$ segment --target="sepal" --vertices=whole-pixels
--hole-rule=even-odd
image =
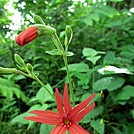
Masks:
[[[56,29],[50,26],[41,24],[36,24],[32,26],[35,27],[38,29],[38,35],[40,36],[44,36],[49,35],[50,36],[56,33]]]

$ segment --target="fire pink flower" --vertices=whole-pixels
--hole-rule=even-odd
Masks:
[[[53,111],[47,111],[35,110],[28,112],[31,113],[38,115],[36,116],[24,117],[24,119],[34,121],[41,123],[49,124],[52,125],[56,125],[56,127],[52,129],[51,133],[49,134],[66,134],[66,130],[67,131],[71,134],[89,134],[89,132],[88,132],[79,125],[76,123],[78,122],[87,114],[94,108],[95,104],[95,103],[90,104],[92,105],[87,106],[91,100],[95,97],[95,94],[93,94],[85,100],[84,101],[80,103],[74,108],[71,107],[69,98],[68,93],[68,84],[65,84],[64,91],[64,107],[62,101],[62,97],[61,97],[59,92],[57,88],[56,89],[56,100],[58,113],[57,113]]]
[[[27,44],[33,40],[38,36],[38,29],[36,27],[30,26],[32,27],[29,27],[21,33],[16,37],[16,43],[21,46],[23,46]]]

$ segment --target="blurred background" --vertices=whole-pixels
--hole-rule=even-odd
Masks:
[[[14,58],[15,53],[19,54],[24,60],[26,63],[30,63],[33,65],[35,72],[39,73],[39,78],[45,83],[51,85],[51,90],[56,87],[60,89],[61,93],[63,93],[63,87],[66,80],[66,73],[64,69],[64,64],[62,61],[62,57],[48,55],[45,51],[54,49],[55,47],[53,43],[49,37],[39,37],[24,47],[21,47],[16,44],[14,40],[17,35],[29,26],[34,24],[33,16],[38,15],[43,19],[45,23],[57,29],[57,34],[64,45],[65,31],[66,25],[70,25],[73,30],[73,38],[68,50],[71,51],[76,55],[68,58],[70,66],[70,70],[73,81],[73,86],[75,94],[76,102],[82,101],[94,92],[99,94],[94,111],[84,117],[84,118],[79,124],[92,134],[134,134],[134,89],[133,85],[134,77],[133,78],[134,67],[134,0],[0,0],[0,66],[2,67],[17,68]],[[44,134],[45,130],[49,130],[45,134],[49,134],[52,127],[44,124],[30,122],[23,119],[27,110],[32,109],[51,109],[55,110],[55,102],[51,101],[50,97],[41,98],[42,90],[39,84],[35,81],[22,75],[13,74],[11,75],[0,75],[0,134]]]

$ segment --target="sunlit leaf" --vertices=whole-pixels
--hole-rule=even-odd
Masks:
[[[90,61],[95,65],[97,61],[102,57],[100,56],[97,56],[93,57],[87,57],[86,59]]]
[[[69,71],[73,71],[72,72],[74,71],[79,72],[85,72],[89,71],[89,69],[88,65],[82,62],[81,63],[69,64],[68,68],[69,66]],[[64,67],[59,70],[66,70],[66,68]]]

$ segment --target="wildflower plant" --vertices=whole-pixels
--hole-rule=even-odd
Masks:
[[[50,51],[45,52],[51,55],[58,55],[62,56],[64,63],[69,85],[69,96],[68,93],[68,84],[66,83],[64,88],[64,92],[63,99],[61,96],[58,89],[56,87],[55,91],[55,95],[51,92],[48,86],[44,85],[43,83],[38,77],[39,74],[35,73],[33,69],[33,66],[29,63],[26,64],[22,58],[17,54],[15,54],[15,60],[19,69],[13,68],[4,68],[0,67],[0,74],[12,74],[17,73],[33,79],[37,81],[48,93],[51,97],[56,103],[57,107],[57,112],[47,109],[46,111],[42,110],[37,110],[39,109],[29,111],[28,113],[31,113],[35,115],[31,117],[31,114],[27,114],[29,115],[23,118],[26,120],[28,120],[51,125],[56,125],[56,127],[52,129],[50,133],[53,134],[65,134],[67,130],[70,134],[89,134],[89,132],[87,131],[79,125],[78,126],[78,122],[82,120],[83,117],[87,114],[94,108],[95,104],[92,100],[96,95],[94,93],[86,99],[78,104],[76,104],[76,100],[75,100],[73,87],[72,83],[73,79],[71,77],[68,65],[68,56],[74,56],[73,52],[68,51],[69,43],[70,45],[73,36],[73,32],[70,26],[66,26],[65,31],[65,35],[64,46],[61,42],[56,32],[56,29],[50,26],[46,25],[42,19],[39,16],[35,15],[34,18],[36,24],[33,25],[29,27],[17,36],[15,40],[18,45],[24,47],[24,46],[37,38],[40,38],[40,36],[49,36],[52,40],[53,41],[56,48]],[[70,103],[72,103],[72,107],[71,105]]]

